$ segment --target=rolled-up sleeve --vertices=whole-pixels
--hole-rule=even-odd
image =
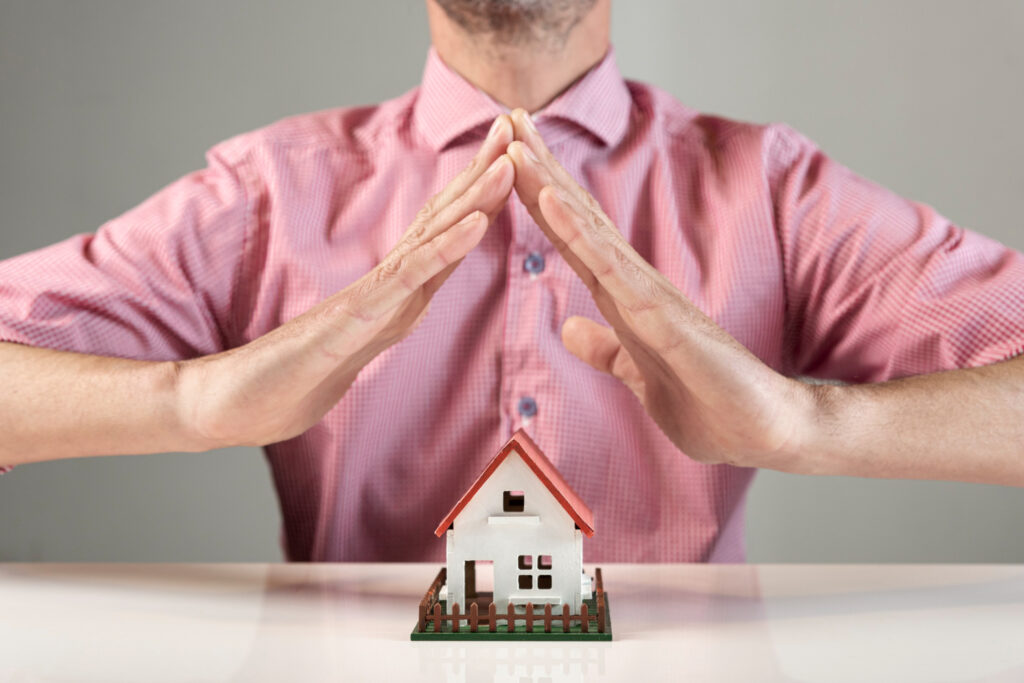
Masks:
[[[787,339],[793,373],[852,382],[879,381],[910,375],[989,364],[1020,354],[1024,348],[1024,256],[995,241],[952,224],[929,206],[907,200],[860,177],[826,157],[813,143],[786,127],[772,129],[776,168],[775,185],[777,227],[782,251],[787,304]]]
[[[231,338],[231,302],[245,243],[248,209],[247,191],[233,164],[220,157],[215,148],[207,154],[208,167],[179,179],[135,208],[101,226],[94,234],[80,234],[55,245],[0,262],[0,340],[62,350],[146,360],[182,359],[224,350]]]

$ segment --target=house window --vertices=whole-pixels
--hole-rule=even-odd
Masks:
[[[504,512],[524,512],[524,500],[525,496],[523,491],[504,491],[503,498],[503,508]]]
[[[538,571],[550,572],[553,566],[552,557],[548,555],[539,555],[535,557],[531,555],[519,555],[517,559],[518,575],[518,587],[522,590],[533,590],[535,585],[537,590],[550,590],[553,586],[553,576],[549,573],[537,574]]]

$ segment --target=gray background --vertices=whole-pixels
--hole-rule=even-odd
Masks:
[[[94,228],[203,162],[203,150],[220,140],[293,113],[387,99],[417,84],[429,40],[421,0],[272,2],[268,0],[147,0],[1,0],[0,10],[0,259]],[[935,205],[957,222],[1024,249],[1018,206],[1024,187],[1024,137],[1019,124],[1024,105],[1024,3],[1014,0],[741,1],[617,0],[613,38],[624,74],[655,83],[694,107],[748,120],[788,122],[817,140],[835,159],[909,197]],[[257,449],[234,449],[206,454],[87,459],[25,466],[0,479],[0,560],[278,560],[279,516],[266,465]],[[751,561],[1024,561],[1024,493],[1017,489],[942,483],[810,478],[761,472],[750,499],[747,518]]]

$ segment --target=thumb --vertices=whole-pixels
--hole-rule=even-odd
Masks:
[[[568,351],[595,369],[615,377],[624,383],[642,400],[643,380],[636,365],[628,351],[623,347],[617,335],[612,329],[581,316],[572,316],[565,321],[561,331],[563,344]]]

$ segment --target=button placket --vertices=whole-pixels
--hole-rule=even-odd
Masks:
[[[543,375],[539,353],[541,326],[540,315],[545,292],[539,279],[548,266],[542,249],[546,239],[522,203],[517,201],[509,207],[512,224],[509,265],[515,264],[514,269],[510,269],[508,280],[509,314],[506,319],[506,350],[502,391],[503,401],[503,413],[511,419],[510,431],[519,426],[527,426],[536,419],[541,410],[536,392]]]

